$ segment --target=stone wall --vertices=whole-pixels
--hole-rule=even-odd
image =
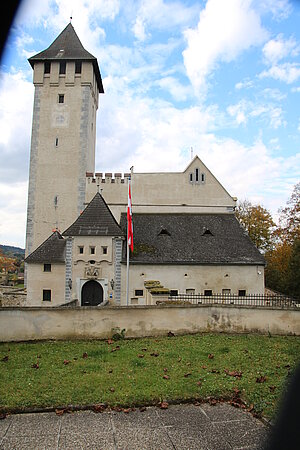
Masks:
[[[224,306],[187,306],[168,306],[109,307],[101,308],[94,307],[60,308],[55,307],[45,308],[1,308],[0,313],[0,341],[22,341],[52,339],[104,339],[111,336],[113,328],[119,327],[126,330],[125,337],[137,337],[165,335],[170,331],[176,334],[182,334],[204,332],[251,333],[286,335],[300,335],[300,310],[283,310],[283,309]]]

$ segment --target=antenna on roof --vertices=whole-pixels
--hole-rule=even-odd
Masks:
[[[191,161],[193,158],[193,147],[191,147]]]

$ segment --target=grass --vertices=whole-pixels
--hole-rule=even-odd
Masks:
[[[130,406],[154,403],[160,401],[186,401],[190,399],[222,398],[231,397],[235,388],[241,390],[241,398],[257,413],[270,418],[274,415],[288,376],[298,362],[300,354],[300,337],[272,337],[252,335],[198,334],[174,337],[166,337],[130,340],[121,340],[109,344],[105,341],[88,341],[25,343],[10,343],[0,344],[0,409],[5,410],[40,407],[58,407],[64,405],[85,405],[104,402],[112,406]]]

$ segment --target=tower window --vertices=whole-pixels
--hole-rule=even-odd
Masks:
[[[51,290],[47,289],[44,289],[43,292],[43,301],[51,301]]]
[[[62,103],[60,104],[64,103],[64,94],[59,94],[58,97],[58,103]]]
[[[51,67],[51,63],[49,62],[45,62],[44,65],[44,74],[49,74],[50,72]]]
[[[79,252],[79,254],[83,254],[84,252],[84,247],[83,246],[79,246],[78,248]]]
[[[95,247],[93,246],[91,247],[90,248],[90,254],[95,254]]]
[[[108,251],[107,247],[108,246],[102,246],[102,254],[107,254],[107,249]]]
[[[67,62],[64,61],[60,62],[59,70],[59,74],[65,74],[66,72],[66,63]]]
[[[55,139],[55,147],[58,147],[59,142],[59,138],[57,136]]]
[[[80,61],[76,61],[75,64],[75,74],[81,74],[82,66],[82,62]]]

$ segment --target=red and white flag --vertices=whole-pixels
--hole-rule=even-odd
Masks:
[[[131,192],[131,185],[130,180],[129,178],[128,197],[127,217],[127,232],[128,246],[130,247],[131,251],[132,253],[133,251],[133,230],[132,211]]]

